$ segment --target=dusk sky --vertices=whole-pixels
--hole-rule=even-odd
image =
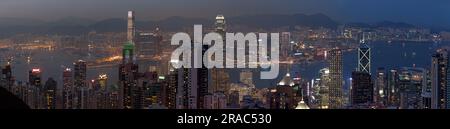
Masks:
[[[441,26],[450,27],[450,0],[0,0],[0,17],[34,18],[44,20],[53,20],[70,16],[86,18],[98,20],[109,18],[123,17],[127,10],[135,10],[139,19],[144,20],[159,19],[173,16],[196,17],[212,17],[219,13],[229,16],[252,14],[286,14],[301,13],[308,14],[323,13],[340,22],[366,22],[393,21],[404,22],[422,25]]]

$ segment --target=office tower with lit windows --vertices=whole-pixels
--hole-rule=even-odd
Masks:
[[[140,108],[141,104],[141,97],[140,99],[141,93],[139,88],[137,85],[139,76],[138,75],[138,66],[135,62],[134,48],[134,43],[130,42],[126,42],[123,47],[122,56],[123,56],[122,63],[119,67],[119,76],[121,96],[123,108],[128,109],[136,108]]]
[[[56,109],[57,92],[57,83],[53,78],[49,78],[45,83],[44,88],[44,95],[45,109]]]
[[[86,109],[97,109],[97,98],[98,96],[96,95],[97,91],[98,83],[96,79],[93,79],[88,82],[86,90],[87,90],[86,95],[87,93],[87,105]]]
[[[266,97],[267,108],[268,107],[271,109],[292,109],[294,108],[296,103],[294,100],[294,92],[293,87],[292,87],[288,85],[279,85],[274,88],[270,88],[269,91],[269,92]]]
[[[161,47],[162,47],[162,38],[163,38],[160,34],[153,32],[138,32],[136,36],[136,51],[137,57],[152,57],[156,55],[160,55],[163,50]],[[155,46],[159,46],[160,47],[155,47]]]
[[[425,79],[426,83],[427,84],[423,85],[421,93],[422,100],[421,103],[421,109],[431,109],[431,95],[432,91],[431,84],[431,74],[430,70],[426,70],[426,75]]]
[[[387,79],[388,81],[388,90],[387,94],[388,102],[388,107],[391,107],[398,108],[400,100],[399,88],[398,83],[398,75],[399,75],[397,70],[395,69],[391,69],[388,73]]]
[[[108,87],[107,104],[108,102],[107,108],[110,109],[119,109],[121,106],[121,101],[122,101],[119,96],[120,96],[120,92],[119,87],[118,85],[111,85]]]
[[[450,67],[449,69],[450,65],[450,60],[449,60],[450,58],[448,57],[447,56],[447,60],[446,75],[446,89],[445,87],[446,91],[445,94],[446,98],[445,96],[446,109],[450,109]]]
[[[93,91],[95,96],[94,96],[96,100],[95,101],[95,107],[93,108],[100,109],[107,109],[108,107],[108,99],[107,84],[107,80],[108,78],[106,74],[100,74],[96,80],[95,81],[94,89]]]
[[[31,108],[38,109],[42,108],[43,103],[42,92],[43,91],[41,79],[41,70],[38,68],[33,68],[33,69],[29,71],[29,78],[28,84],[29,82],[29,87],[32,89],[31,92],[29,99],[31,102],[29,105]]]
[[[294,83],[291,78],[289,72],[288,72],[284,78],[279,82],[275,88],[270,88],[269,91],[270,91],[267,96],[266,100],[267,104],[270,109],[291,109],[295,107],[296,102],[295,97],[294,84]]]
[[[230,79],[229,74],[227,70],[222,68],[214,68],[210,70],[211,78],[211,85],[212,86],[208,87],[208,93],[221,92],[225,92],[223,93],[228,94],[229,89],[230,85]]]
[[[328,68],[324,68],[319,71],[319,79],[317,79],[321,81],[316,82],[318,86],[319,90],[316,99],[317,97],[317,107],[320,109],[328,109],[329,107],[329,92],[330,76],[330,72]]]
[[[373,87],[370,74],[365,72],[358,71],[354,71],[353,73],[352,71],[352,91],[351,89],[352,95],[351,97],[352,101],[352,107],[360,108],[368,107],[373,101]]]
[[[135,22],[135,12],[133,11],[128,11],[127,24],[127,41],[134,42],[135,42],[136,33]]]
[[[360,45],[358,49],[358,71],[361,72],[365,72],[371,74],[371,50],[365,38],[365,36],[364,35],[360,42]]]
[[[431,104],[432,102],[431,108],[434,109],[444,109],[446,108],[446,104],[445,100],[446,98],[447,74],[447,69],[448,59],[447,50],[443,49],[439,49],[432,57],[431,70],[430,68],[431,74],[431,85],[432,91]]]
[[[24,84],[22,81],[18,81],[16,87],[15,85],[15,89],[13,93],[20,98],[23,102],[27,104],[27,100],[28,101],[26,97],[27,95],[28,90],[29,90]]]
[[[427,73],[425,69],[421,68],[413,67],[412,68],[408,67],[403,67],[398,70],[399,74],[399,78],[398,82],[400,98],[400,104],[399,108],[402,109],[420,109],[422,104],[421,103],[422,98],[421,95],[422,90],[421,90],[424,85],[427,85],[426,76]]]
[[[228,94],[229,90],[230,83],[230,79],[229,74],[227,70],[222,68],[212,68],[210,72],[211,80],[211,85],[212,86],[208,87],[208,93],[222,92],[226,95]],[[225,45],[226,31],[226,21],[224,16],[222,15],[217,15],[215,21],[216,19],[215,25],[215,32],[221,35],[223,40],[224,46],[224,47],[228,47]],[[225,53],[223,56],[223,59],[225,59]]]
[[[62,108],[65,109],[73,109],[74,90],[73,83],[73,79],[72,74],[73,76],[72,70],[70,68],[66,68],[63,73],[63,83],[62,100]]]
[[[163,97],[163,105],[169,109],[176,109],[176,100],[177,90],[178,78],[178,74],[177,70],[173,69],[171,69],[169,73],[166,77],[165,83],[166,83],[165,87],[164,88],[164,96],[166,97]]]
[[[86,109],[87,107],[87,79],[86,81],[87,73],[87,66],[86,62],[82,60],[79,60],[74,63],[74,70],[73,68],[74,74],[74,89],[75,93],[74,108],[79,109]]]
[[[205,102],[203,106],[203,109],[226,109],[227,107],[227,99],[224,93],[220,92],[215,92],[217,93],[209,94],[208,94],[204,96]]]
[[[387,104],[387,94],[388,90],[387,85],[387,81],[386,70],[383,68],[378,68],[375,75],[376,77],[375,76],[374,94],[374,101],[376,104],[380,104],[384,106],[385,105]]]
[[[33,68],[33,69],[29,71],[29,81],[30,85],[35,87],[42,88],[41,79],[41,70],[38,68]]]
[[[191,68],[193,69],[183,68],[179,68],[181,69],[177,69],[178,73],[178,79],[176,103],[176,108],[179,109],[197,109],[198,93],[198,87],[197,82],[198,80],[196,74],[197,76],[197,69]]]
[[[108,77],[107,74],[100,74],[97,79],[98,85],[98,87],[97,88],[102,91],[106,91],[107,87],[107,81]]]
[[[138,80],[138,86],[143,88],[143,93],[142,98],[143,96],[142,108],[147,109],[151,108],[151,107],[156,105],[160,106],[162,103],[161,99],[163,83],[162,82],[164,78],[159,78],[157,72],[155,71],[151,72],[147,72],[143,73],[142,77]]]
[[[120,83],[119,86],[120,88],[119,97],[121,100],[121,108],[128,109],[138,109],[142,107],[142,87],[139,87],[137,83],[138,83],[139,75],[138,70],[138,66],[136,62],[135,39],[136,35],[135,24],[135,16],[134,11],[128,11],[127,38],[127,42],[123,45],[122,54],[122,62],[119,67],[119,79]]]
[[[8,61],[8,64],[3,68],[0,67],[1,68],[1,72],[2,72],[0,77],[1,83],[0,81],[2,88],[3,86],[6,90],[10,91],[13,91],[13,86],[15,81],[12,75],[12,72],[10,63]]]
[[[209,87],[209,73],[208,69],[204,66],[201,67],[203,68],[183,68],[177,69],[178,73],[178,77],[177,98],[177,109],[202,109],[205,102],[205,98],[204,98],[209,92],[208,93]],[[202,52],[203,54],[207,50],[208,46],[204,45],[202,47]],[[193,60],[193,57],[189,57],[192,58]]]
[[[209,92],[209,87],[210,83],[209,78],[209,73],[210,75],[208,68],[202,65],[202,68],[193,68],[196,69],[191,72],[196,72],[192,75],[197,77],[194,77],[194,79],[197,79],[195,84],[193,84],[198,86],[197,92],[198,96],[197,104],[197,108],[201,109],[205,106],[203,106],[205,103],[205,94],[206,96]],[[202,45],[202,54],[203,56],[209,47],[208,45]],[[226,89],[228,87],[226,86],[222,88]],[[219,75],[222,76],[226,76],[224,75]],[[223,79],[225,78],[221,78],[219,79]],[[220,69],[223,70],[225,69]],[[222,92],[224,92],[223,90]]]
[[[333,49],[328,52],[329,54],[329,68],[330,74],[329,72],[330,77],[329,90],[329,108],[334,109],[338,109],[343,107],[343,68],[342,51],[339,49]]]
[[[292,46],[290,42],[291,42],[291,33],[289,32],[281,32],[280,43],[280,57],[281,61],[285,61],[290,57],[290,53],[292,50]]]

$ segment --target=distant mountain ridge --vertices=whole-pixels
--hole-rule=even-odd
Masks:
[[[0,38],[20,33],[43,34],[79,35],[87,33],[91,31],[104,32],[126,32],[126,18],[114,18],[97,21],[74,17],[68,17],[56,21],[48,22],[38,20],[18,18],[0,18]],[[285,15],[277,14],[251,15],[230,17],[226,17],[227,23],[230,25],[237,25],[257,29],[268,29],[280,27],[287,27],[292,28],[295,26],[322,27],[329,28],[335,28],[341,24],[327,16],[319,13],[310,15],[300,14]],[[137,20],[136,23],[137,27],[141,30],[151,30],[157,27],[159,27],[164,30],[171,31],[178,31],[187,27],[191,27],[195,24],[202,24],[205,26],[212,26],[214,23],[214,18],[204,19],[206,18],[190,18],[175,16],[157,21],[141,21]],[[365,24],[363,23],[358,25],[363,25],[371,27],[383,26],[400,27],[410,27],[414,25],[403,23],[389,22],[385,21],[375,25]]]
[[[327,16],[322,14],[309,15],[299,14],[295,14],[293,15],[259,15],[239,16],[226,18],[228,25],[238,25],[247,26],[253,28],[261,28],[266,29],[280,27],[307,26],[316,27],[320,27],[335,28],[340,24]],[[136,23],[138,28],[144,28],[144,30],[148,30],[156,27],[160,27],[164,30],[179,30],[186,27],[190,27],[195,24],[201,24],[205,26],[212,26],[214,23],[214,19],[192,18],[188,18],[176,16],[175,17],[171,17],[158,21],[137,21]],[[106,31],[124,31],[126,23],[126,19],[106,19],[90,26],[89,27],[97,31],[103,32]]]
[[[382,22],[372,23],[371,24],[367,23],[361,23],[357,22],[353,23],[347,23],[346,26],[358,27],[373,28],[387,27],[390,28],[412,28],[416,27],[415,25],[402,22],[383,21]]]

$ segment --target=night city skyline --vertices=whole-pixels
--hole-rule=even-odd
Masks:
[[[309,0],[299,1],[289,0],[283,1],[261,0],[226,0],[211,1],[201,0],[183,1],[177,0],[131,1],[105,0],[92,1],[44,0],[40,1],[18,0],[0,0],[0,95],[5,95],[5,102],[14,101],[32,109],[450,109],[450,19],[448,15],[450,2],[438,0],[431,2],[422,0],[374,1],[346,0]]]

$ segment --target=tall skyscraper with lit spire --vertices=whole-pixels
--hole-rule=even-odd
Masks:
[[[128,20],[127,27],[127,41],[135,42],[135,36],[136,32],[135,25],[135,15],[134,11],[128,11],[128,15],[127,22]]]
[[[371,74],[369,73],[371,73],[370,68],[371,70],[371,48],[369,47],[365,38],[365,34],[363,32],[363,35],[360,41],[360,45],[358,49],[358,72],[363,72]]]
[[[212,69],[211,70],[211,85],[209,88],[209,93],[213,94],[217,92],[221,92],[222,93],[226,95],[224,96],[228,96],[229,85],[229,72],[222,68],[214,68]],[[223,39],[224,45],[225,48],[226,28],[226,21],[224,16],[222,15],[217,15],[215,21],[216,19],[215,26],[215,32],[221,35]],[[222,58],[225,59],[225,57]]]
[[[222,15],[218,15],[216,16],[215,29],[216,33],[218,33],[222,35],[222,37],[224,37],[226,32],[226,24],[225,17]]]
[[[122,54],[122,64],[120,64],[119,69],[120,92],[119,96],[122,101],[121,102],[122,108],[129,109],[136,108],[140,108],[140,97],[137,85],[138,75],[138,65],[136,64],[135,49],[134,39],[135,35],[135,28],[134,21],[135,17],[133,11],[129,11],[128,14],[128,21],[127,38],[127,42],[123,45]]]

